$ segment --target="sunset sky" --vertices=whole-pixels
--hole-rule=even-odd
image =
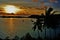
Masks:
[[[31,13],[35,13],[36,14],[36,13],[41,13],[41,12],[39,12],[40,10],[37,9],[32,9],[32,8],[41,8],[42,6],[50,6],[54,8],[54,10],[59,10],[60,9],[60,0],[0,0],[0,4],[1,6],[0,7],[2,7],[3,5],[11,5],[12,4],[12,5],[15,5],[19,7],[21,7],[22,6],[23,8],[26,8],[27,7],[27,10],[24,12],[27,13],[27,10],[28,10],[28,13],[32,14]],[[32,7],[32,8],[28,9],[29,7]],[[31,10],[34,10],[34,11],[31,11]],[[31,9],[31,10],[30,10]],[[30,12],[29,11],[30,11]],[[43,13],[44,13],[44,12]],[[60,13],[60,12],[59,13]]]
[[[27,6],[29,5],[32,6],[38,6],[42,3],[40,2],[43,1],[45,5],[50,5],[50,4],[53,6],[58,7],[56,6],[60,7],[60,3],[59,5],[60,1],[60,0],[56,0],[54,1],[52,0],[50,3],[50,0],[39,0],[36,2],[33,0],[0,0],[0,4],[6,4],[4,3],[11,4],[9,3],[21,4]],[[52,3],[53,4],[51,4],[51,3]],[[26,4],[27,4],[28,5],[26,5]],[[57,6],[57,4],[58,4],[58,5]]]

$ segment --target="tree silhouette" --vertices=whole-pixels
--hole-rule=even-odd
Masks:
[[[41,26],[42,28],[41,22],[39,18],[37,18],[36,22],[32,23],[34,24],[33,30],[35,31],[37,27],[39,28],[37,29],[42,31]]]
[[[40,19],[40,16],[37,15],[36,17],[37,20],[36,20],[36,22],[32,21],[34,26],[33,26],[33,29],[35,32],[36,28],[38,28],[38,30],[40,30],[42,32],[42,24],[43,24],[43,27],[45,29],[45,37],[46,37],[46,28],[50,28],[54,30],[56,35],[56,28],[57,28],[58,22],[59,21],[59,18],[57,18],[57,16],[54,15],[54,13],[58,12],[58,11],[54,11],[52,14],[51,13],[53,11],[53,8],[51,7],[48,10],[45,10],[46,11],[45,13],[46,13],[45,17],[44,17],[44,23],[41,23],[41,19]],[[34,18],[35,16],[32,16]],[[30,17],[31,17],[31,16]],[[42,16],[43,17],[43,16]],[[56,18],[57,18],[57,19]],[[38,32],[39,33],[39,32]]]
[[[58,25],[58,19],[55,18],[57,17],[53,15],[50,13],[54,10],[53,9],[51,6],[47,11],[46,9],[46,15],[44,19],[45,22],[42,24],[44,24],[43,28],[47,27],[47,28],[51,28],[56,30],[56,26]],[[42,28],[41,30],[42,26],[41,19],[39,17],[35,18],[37,19],[36,22],[33,23],[34,25],[33,29],[35,32],[36,28],[38,28],[38,31],[39,29],[42,33]],[[46,29],[45,30],[45,38],[46,36]],[[54,14],[56,11],[53,12],[53,13]],[[33,22],[33,21],[32,20],[32,22]],[[56,31],[55,32],[56,34]]]
[[[54,29],[55,31],[55,36],[56,34],[56,30],[58,23],[58,17],[56,20],[56,16],[52,15],[51,16],[51,11],[53,11],[53,8],[49,8],[48,11],[46,11],[45,23],[45,24],[47,27],[48,28]],[[54,11],[53,14],[55,13]]]
[[[48,17],[51,13],[52,10],[53,12],[53,8],[50,7],[50,9],[49,7],[47,11],[46,9],[46,17]]]
[[[34,26],[33,26],[32,30],[33,28],[34,32],[37,28],[38,34],[38,39],[40,38],[43,39],[39,36],[41,35],[40,32],[41,31],[42,32],[43,31],[42,28],[44,28],[44,21],[43,23],[44,19],[45,18],[36,17],[36,22],[35,22],[31,20],[32,21]],[[40,16],[45,16],[43,14]]]

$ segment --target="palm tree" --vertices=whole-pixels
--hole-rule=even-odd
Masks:
[[[45,37],[46,39],[46,29],[44,23],[45,18],[43,17],[44,15],[43,14],[41,15],[42,17],[41,19],[39,16],[35,18],[37,19],[36,22],[32,23],[34,24],[33,30],[35,31],[36,28],[39,28],[37,30],[38,32],[38,37],[41,37],[39,35],[40,35],[39,31],[43,32],[42,31],[44,30],[41,29],[44,29],[45,31]],[[32,19],[31,21],[33,22]]]
[[[50,13],[53,11],[53,8],[50,7],[47,11],[46,9],[46,15],[44,21],[46,22],[42,24],[44,24],[43,28],[46,28],[46,27],[49,28],[56,29],[57,21],[56,17]],[[39,34],[39,29],[42,33],[42,28],[41,30],[42,26],[41,20],[38,16],[36,19],[37,19],[36,22],[32,23],[34,24],[33,30],[35,31],[35,30],[38,26],[38,32]],[[45,30],[45,38],[46,36],[46,29]],[[52,12],[55,13],[57,11]],[[32,22],[33,22],[33,21],[32,20]],[[56,33],[56,32],[55,31],[55,33]]]
[[[37,28],[38,33],[38,37],[40,37],[40,34],[39,29],[42,33],[42,26],[41,19],[39,18],[37,18],[36,22],[35,22],[31,20],[32,21],[34,26],[33,27],[32,29],[35,31],[37,27],[38,29]]]
[[[37,29],[42,31],[41,27],[42,27],[41,19],[39,18],[37,18],[36,22],[35,22],[31,20],[32,21],[34,26],[33,28],[34,32],[37,27],[39,28]]]
[[[50,28],[55,29],[55,36],[56,34],[56,26],[58,23],[58,19],[55,19],[57,18],[53,15],[51,15],[51,11],[53,11],[53,8],[49,8],[48,11],[46,11],[45,23],[45,26],[46,24],[47,28]],[[54,14],[56,11],[53,12],[53,13]]]
[[[39,17],[35,18],[37,19],[36,22],[32,23],[34,24],[33,30],[35,31],[35,30],[38,26],[38,35],[39,33],[39,29],[42,33],[42,29],[40,28],[42,28],[42,24],[43,24],[45,23],[41,23],[41,19]],[[46,19],[47,19],[50,14],[50,12],[54,9],[50,8],[49,8],[47,12],[46,10]],[[46,36],[46,28],[45,30],[45,38]],[[44,25],[43,28],[45,28]],[[47,21],[48,20],[46,20],[46,21]],[[33,22],[33,21],[32,20],[32,22]]]

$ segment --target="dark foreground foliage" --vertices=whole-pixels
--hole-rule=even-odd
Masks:
[[[60,34],[56,37],[50,38],[48,37],[42,38],[39,36],[36,38],[32,37],[28,32],[26,35],[20,38],[21,37],[16,36],[12,39],[9,39],[9,36],[8,36],[4,39],[0,38],[0,40],[56,40],[60,40]]]

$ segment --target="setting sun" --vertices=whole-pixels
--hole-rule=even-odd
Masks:
[[[12,5],[6,5],[4,8],[5,12],[8,13],[15,13],[19,11],[20,11],[20,9]]]

